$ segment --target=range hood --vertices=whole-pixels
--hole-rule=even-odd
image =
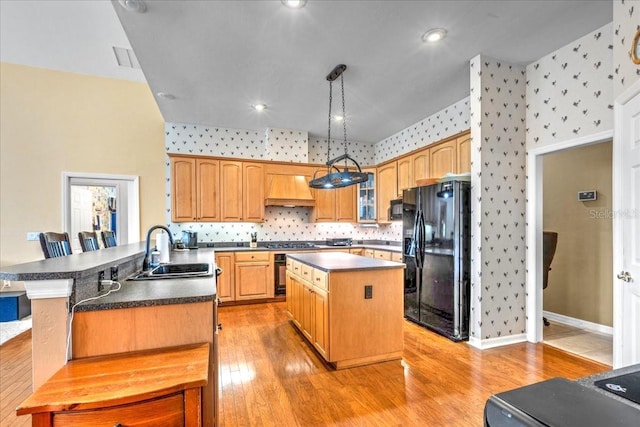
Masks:
[[[270,175],[271,181],[265,199],[265,206],[307,206],[311,207],[315,206],[315,201],[312,195],[306,178],[301,175],[275,175]]]

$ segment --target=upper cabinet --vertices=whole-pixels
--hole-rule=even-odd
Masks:
[[[390,223],[389,214],[390,201],[398,197],[397,180],[397,162],[395,161],[379,166],[376,171],[377,187],[377,223]]]
[[[172,222],[195,222],[244,221],[259,222],[264,220],[264,191],[263,164],[213,159],[196,156],[192,157],[175,155],[171,157],[171,187],[172,205],[171,214]]]
[[[465,133],[467,134],[461,136],[456,139],[457,147],[457,173],[469,173],[471,170],[470,160],[471,150],[471,140],[470,133]]]
[[[219,186],[219,161],[208,159],[200,159],[185,157],[171,157],[171,183],[172,205],[171,213],[173,222],[214,221],[220,221]]]
[[[427,179],[431,177],[430,170],[430,148],[425,148],[411,155],[411,161],[413,168],[413,173],[414,183],[416,183],[420,180]]]
[[[430,147],[430,172],[432,178],[439,178],[448,173],[455,173],[457,170],[457,143],[455,139]]]
[[[412,162],[412,157],[410,155],[399,158],[397,161],[397,194],[401,195],[403,190],[409,188],[414,187],[415,180],[413,174],[414,170]]]
[[[375,169],[363,169],[362,172],[367,173],[368,177],[367,181],[358,185],[358,198],[357,202],[358,216],[358,222],[363,223],[372,223],[376,221],[376,180]]]
[[[316,222],[349,222],[353,223],[357,222],[356,201],[356,195],[357,185],[350,186],[337,189],[315,189],[313,192],[315,200],[315,206],[312,213],[312,220]]]

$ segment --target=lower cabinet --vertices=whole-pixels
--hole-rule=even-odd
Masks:
[[[308,281],[290,271],[287,271],[287,308],[289,316],[307,339],[326,360],[330,358],[329,347],[329,292],[322,287],[326,286],[326,274],[311,268],[312,274]],[[320,286],[315,286],[313,282],[320,283]]]
[[[235,301],[268,298],[274,298],[274,287],[272,269],[272,265],[269,252],[239,252],[235,254]]]
[[[235,258],[233,252],[221,252],[215,254],[215,258],[216,266],[222,269],[222,273],[217,278],[217,297],[222,302],[235,301]]]

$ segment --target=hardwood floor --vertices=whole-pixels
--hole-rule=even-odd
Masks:
[[[481,351],[462,343],[456,343],[408,322],[404,326],[405,347],[403,362],[390,362],[336,371],[328,367],[288,322],[284,302],[238,306],[220,307],[219,315],[223,328],[220,334],[220,351],[221,425],[226,426],[391,426],[481,426],[484,402],[492,394],[558,376],[574,379],[611,369],[606,366],[569,354],[547,345],[525,343]],[[1,373],[0,426],[29,426],[30,420],[28,416],[15,417],[13,410],[31,391],[31,335],[26,333],[0,346]]]

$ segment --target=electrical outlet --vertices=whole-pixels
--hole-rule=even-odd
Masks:
[[[115,281],[119,280],[118,279],[118,266],[112,266],[110,269],[110,280]]]
[[[11,287],[11,282],[8,280],[3,280],[2,289],[9,288]]]
[[[39,232],[27,232],[27,241],[38,241],[39,239]]]
[[[364,298],[367,299],[372,299],[372,285],[365,285],[364,290]]]
[[[100,271],[98,274],[98,291],[101,291],[102,289],[102,282],[105,278],[105,274],[104,271]]]

